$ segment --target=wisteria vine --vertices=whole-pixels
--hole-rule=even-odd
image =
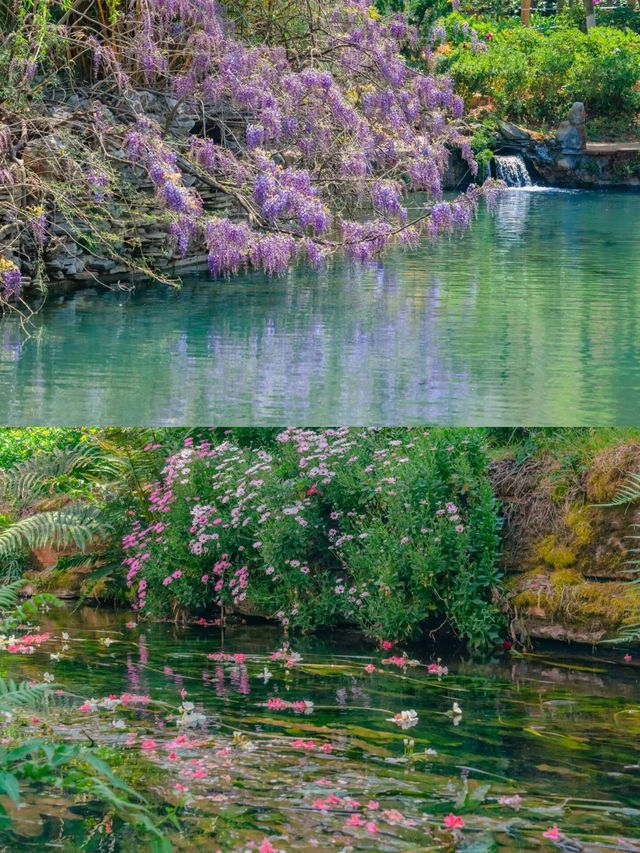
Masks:
[[[256,42],[239,35],[233,15],[213,0],[136,0],[109,25],[93,18],[94,9],[81,16],[69,9],[61,23],[47,25],[71,59],[75,85],[85,94],[92,121],[83,134],[69,133],[56,157],[58,167],[78,179],[64,185],[39,174],[32,182],[34,202],[24,213],[24,228],[2,261],[0,299],[6,300],[20,289],[20,265],[29,266],[28,254],[53,252],[58,242],[47,240],[55,231],[54,208],[67,207],[66,223],[92,224],[101,250],[134,268],[150,270],[145,259],[121,255],[104,226],[110,215],[124,217],[122,204],[130,207],[137,190],[131,175],[149,181],[157,223],[166,229],[168,252],[178,258],[204,250],[213,276],[232,275],[249,266],[277,275],[298,259],[319,265],[329,253],[342,249],[356,261],[365,262],[394,243],[413,246],[424,232],[431,238],[467,226],[482,196],[491,204],[499,191],[497,183],[473,184],[454,201],[442,200],[442,181],[452,147],[459,148],[474,178],[478,168],[461,120],[463,105],[450,80],[428,73],[429,42],[421,47],[417,33],[400,13],[383,18],[364,2],[315,4],[297,8],[297,38]],[[0,189],[15,179],[16,133],[24,124],[4,103],[0,108]],[[226,212],[208,210],[203,197],[203,186],[223,194],[230,202]],[[48,73],[45,67],[21,67],[15,60],[11,72],[41,83]],[[427,193],[427,202],[410,218],[405,198],[409,192]],[[0,202],[0,220],[18,213]],[[20,27],[34,26],[34,19],[26,14]],[[34,135],[44,133],[35,122]]]

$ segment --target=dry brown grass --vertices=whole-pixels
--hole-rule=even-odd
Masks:
[[[518,556],[525,550],[530,542],[539,540],[562,529],[564,525],[564,516],[563,507],[554,501],[549,479],[550,468],[556,468],[556,463],[547,457],[537,458],[528,456],[524,461],[516,465],[514,459],[510,458],[494,462],[491,468],[491,477],[495,493],[502,505],[504,546],[505,553],[509,553],[509,562],[517,561]],[[571,495],[575,501],[574,489]]]
[[[604,503],[612,500],[628,474],[640,472],[640,444],[630,444],[622,442],[601,452],[591,461],[585,483],[587,500],[594,503]]]

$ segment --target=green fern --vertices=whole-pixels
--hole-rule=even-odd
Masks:
[[[24,572],[29,569],[28,551],[24,550],[5,556],[0,564],[0,583],[10,583],[23,577]]]
[[[632,566],[625,573],[633,575],[632,579],[626,582],[624,591],[625,601],[625,612],[623,624],[616,637],[603,641],[612,644],[623,644],[640,641],[640,559],[633,559],[627,560],[627,565]],[[629,472],[626,480],[618,489],[612,501],[596,506],[607,507],[619,506],[629,504],[640,499],[640,473]],[[629,554],[640,553],[640,548],[629,549]],[[640,525],[633,525],[636,529],[640,530]],[[640,539],[640,536],[634,536],[630,539]]]
[[[102,452],[119,464],[120,486],[124,483],[130,484],[131,490],[137,497],[144,512],[148,504],[144,484],[158,480],[165,460],[165,454],[147,448],[157,444],[157,436],[153,429],[123,428],[109,428],[95,435],[93,439]]]
[[[29,622],[32,618],[37,618],[42,610],[61,606],[62,602],[54,596],[48,593],[37,593],[21,603],[19,594],[26,581],[22,579],[12,583],[0,586],[0,630],[4,632],[10,631],[17,625]]]
[[[20,580],[13,583],[0,586],[0,609],[5,615],[0,622],[0,628],[6,630],[17,624],[24,623],[31,615],[36,615],[44,604],[61,603],[51,595],[38,595],[21,604],[19,600],[19,593],[26,581]],[[17,684],[11,679],[7,680],[0,675],[0,710],[11,711],[16,707],[31,707],[40,703],[47,691],[51,689],[51,684],[31,684],[25,680]]]
[[[51,690],[51,684],[47,683],[41,683],[31,684],[27,681],[23,681],[17,684],[11,679],[7,680],[0,676],[0,710],[5,711],[12,711],[17,707],[35,707],[42,703],[46,692]]]
[[[626,573],[634,575],[632,579],[626,582],[624,591],[625,601],[625,612],[623,624],[617,636],[607,642],[615,644],[625,644],[640,641],[640,559],[634,559],[627,561],[632,568],[628,569]],[[630,549],[630,553],[640,553],[640,549]],[[640,525],[633,526],[640,530]],[[631,537],[636,539],[640,537]]]
[[[26,582],[23,578],[12,583],[0,586],[0,611],[4,612],[13,609],[19,605],[19,592]]]
[[[71,544],[83,551],[92,540],[105,538],[109,530],[109,525],[105,518],[103,511],[98,505],[92,503],[78,502],[53,511],[40,513],[17,521],[0,534],[0,558],[13,553],[25,545],[31,548],[38,548],[47,545],[62,547]]]
[[[86,481],[110,479],[118,475],[118,466],[113,459],[103,453],[98,445],[88,445],[81,448],[76,447],[57,449],[32,457],[0,473],[0,492],[6,497],[10,496],[20,502],[31,501],[38,496],[55,491],[56,481],[73,476]]]
[[[38,618],[41,612],[49,609],[53,607],[58,607],[62,606],[61,600],[49,593],[37,593],[10,610],[9,614],[4,617],[0,622],[0,629],[6,632],[21,624],[29,622]]]
[[[147,448],[158,443],[156,434],[151,430],[133,430],[112,428],[89,434],[83,444],[47,452],[26,460],[0,473],[0,492],[11,505],[33,505],[34,499],[43,495],[62,496],[64,505],[60,508],[31,514],[12,523],[0,533],[0,566],[5,562],[9,568],[17,553],[47,545],[58,547],[72,544],[85,556],[77,562],[92,569],[87,594],[100,581],[120,568],[122,558],[121,537],[117,534],[122,523],[123,505],[134,497],[144,513],[148,506],[146,484],[158,479],[165,455]],[[70,480],[76,494],[100,495],[100,503],[84,498],[70,502]]]
[[[620,486],[611,502],[603,504],[597,506],[616,506],[630,503],[640,499],[640,473],[636,473],[630,472],[626,481]]]

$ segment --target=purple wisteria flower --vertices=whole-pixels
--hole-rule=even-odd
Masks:
[[[372,16],[367,0],[319,8],[313,51],[303,45],[292,54],[279,45],[246,42],[237,36],[228,17],[215,0],[153,0],[141,10],[137,35],[115,55],[111,45],[92,34],[90,42],[98,71],[126,89],[136,74],[165,88],[170,109],[197,116],[191,137],[179,135],[143,113],[126,136],[125,147],[134,168],[146,170],[172,245],[184,257],[192,242],[205,241],[212,275],[232,275],[249,266],[278,275],[299,259],[318,266],[332,252],[343,248],[351,259],[365,264],[395,242],[411,248],[425,232],[431,239],[469,225],[478,199],[467,194],[453,202],[441,202],[442,179],[452,146],[458,147],[474,176],[478,170],[469,140],[454,121],[462,116],[463,100],[453,91],[453,81],[406,62],[407,50],[419,54],[418,33],[404,15]],[[226,194],[233,211],[221,216],[208,209],[193,185],[195,180]],[[406,189],[430,193],[434,207],[411,222],[402,199]],[[92,163],[86,174],[90,192],[98,204],[109,196],[109,172]],[[448,38],[444,26],[436,23],[427,37],[432,46]],[[498,188],[490,184],[485,188],[489,203],[494,203]],[[485,48],[471,30],[472,49]],[[209,120],[208,109],[213,103],[220,118]],[[360,214],[373,205],[371,220]]]
[[[35,206],[28,209],[29,218],[28,222],[32,232],[36,245],[41,248],[44,246],[46,235],[46,229],[47,223],[46,214],[41,206]]]
[[[4,300],[6,301],[11,297],[16,297],[20,296],[22,288],[22,276],[19,267],[12,261],[0,256],[0,301]]]

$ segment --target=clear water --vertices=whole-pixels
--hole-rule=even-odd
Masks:
[[[424,647],[410,650],[422,664],[403,670],[382,660],[394,652],[380,653],[350,632],[293,640],[292,646],[303,658],[289,670],[270,656],[284,641],[279,629],[268,626],[236,626],[222,635],[216,626],[179,628],[162,624],[126,628],[127,614],[86,610],[42,626],[56,635],[33,656],[1,654],[3,668],[9,676],[41,680],[46,669],[69,691],[38,717],[66,737],[87,741],[87,736],[116,750],[120,777],[135,781],[159,815],[180,800],[172,785],[183,782],[189,802],[178,814],[182,829],[169,831],[176,850],[253,851],[267,837],[278,851],[475,851],[627,851],[640,850],[639,662],[624,663],[619,650],[592,654],[542,649],[520,660],[504,654],[481,664],[440,649],[449,674],[439,678],[426,672],[436,653]],[[96,801],[73,802],[64,796],[35,788],[26,792],[27,805],[17,813],[14,831],[0,829],[0,847],[5,850],[132,850],[130,831],[114,820],[112,833],[105,835],[105,812]],[[180,703],[181,689],[207,719],[206,729],[188,733],[201,744],[177,750],[178,758],[168,756],[177,730],[165,714]],[[82,700],[124,692],[147,695],[169,706],[135,713],[121,710],[87,715],[77,709]],[[265,708],[267,698],[313,701],[311,714]],[[408,708],[418,711],[418,724],[404,732],[389,718]],[[461,815],[464,825],[456,837],[442,825],[445,814]],[[206,655],[221,651],[247,655],[242,662],[215,662]],[[376,824],[377,833],[345,823],[353,812]],[[48,655],[60,649],[62,629],[68,630],[70,650],[56,663]],[[542,836],[556,823],[562,836],[558,844]],[[316,803],[332,794],[341,802],[322,810]],[[139,746],[145,737],[155,740],[156,750],[143,753]],[[458,721],[447,714],[456,700],[463,711]],[[199,760],[205,776],[193,779],[193,758]],[[233,731],[242,732],[251,748],[233,742]],[[404,738],[415,740],[413,756],[406,755]],[[126,720],[126,730],[114,729],[114,716]],[[139,735],[134,745],[124,746],[129,732]],[[264,666],[272,673],[265,683]]]
[[[189,280],[180,293],[156,285],[129,295],[93,290],[52,298],[36,324],[30,341],[13,319],[0,324],[0,423],[16,425],[233,423],[239,425],[302,423],[309,425],[446,423],[463,424],[635,425],[640,420],[640,199],[634,194],[537,190],[509,190],[493,218],[483,210],[468,234],[408,253],[398,251],[363,269],[339,260],[320,273],[302,267],[277,280],[251,273],[229,282],[211,280],[205,275]]]

